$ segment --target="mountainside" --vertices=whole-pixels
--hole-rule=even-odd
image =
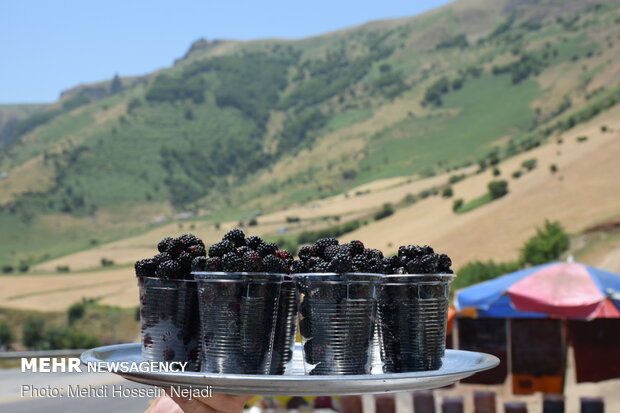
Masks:
[[[171,67],[141,78],[118,78],[95,85],[83,85],[65,93],[57,103],[12,125],[15,141],[1,147],[0,172],[9,171],[9,177],[0,181],[0,263],[34,263],[137,233],[176,217],[199,216],[215,221],[243,218],[334,195],[379,179],[406,177],[413,180],[448,173],[458,174],[472,165],[486,166],[536,147],[557,133],[573,128],[620,102],[620,7],[615,1],[462,0],[417,17],[382,21],[302,40],[265,40],[249,42],[199,40]]]

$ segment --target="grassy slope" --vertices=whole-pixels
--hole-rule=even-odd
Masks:
[[[358,81],[304,111],[319,109],[328,115],[327,123],[310,134],[316,140],[300,151],[283,152],[264,169],[244,179],[231,173],[211,182],[207,173],[193,178],[182,166],[198,152],[207,158],[190,168],[213,162],[223,165],[243,166],[243,156],[228,159],[230,148],[247,148],[249,136],[261,130],[255,119],[249,118],[236,108],[219,106],[212,94],[225,79],[221,74],[206,73],[206,102],[197,105],[188,100],[147,105],[143,98],[153,83],[139,83],[123,92],[65,113],[25,136],[0,161],[0,167],[26,172],[12,175],[11,185],[0,182],[3,203],[23,199],[17,212],[0,211],[0,221],[5,223],[0,241],[0,264],[25,259],[34,263],[72,251],[90,248],[90,239],[111,240],[153,226],[163,214],[168,220],[174,213],[169,204],[171,186],[163,183],[172,178],[205,191],[208,195],[190,206],[214,221],[237,219],[256,209],[268,211],[325,197],[382,177],[409,176],[477,159],[499,142],[526,135],[535,118],[534,108],[541,105],[543,114],[553,107],[553,96],[570,96],[575,104],[563,117],[582,106],[590,84],[613,86],[613,71],[617,66],[618,45],[602,42],[607,36],[618,36],[617,9],[583,13],[576,28],[565,28],[552,18],[562,12],[549,1],[541,5],[551,17],[540,30],[522,30],[516,25],[508,34],[522,37],[507,40],[497,39],[478,45],[475,40],[486,35],[507,17],[502,2],[462,1],[413,19],[381,22],[301,41],[232,42],[192,53],[187,60],[164,72],[179,77],[192,63],[216,56],[228,56],[242,50],[278,56],[276,48],[290,46],[301,53],[300,61],[289,66],[289,82],[283,98],[312,80],[308,71],[304,81],[295,77],[307,59],[325,59],[329,54],[345,53],[331,63],[351,62],[368,55],[371,45],[394,50],[389,56],[368,62],[367,71]],[[540,50],[547,42],[558,51],[540,77],[528,79],[514,86],[507,75],[491,76],[491,66],[517,60],[510,48],[519,44],[526,50]],[[428,86],[443,75],[452,79],[468,66],[481,63],[485,73],[479,79],[468,77],[463,88],[445,95],[443,108],[421,107],[420,102]],[[389,64],[392,72],[401,73],[408,89],[392,100],[374,86],[381,75],[380,64]],[[433,50],[439,39],[465,32],[473,45],[464,50]],[[173,149],[185,156],[176,164],[162,158],[162,149]],[[271,118],[294,119],[294,109],[273,108]],[[570,82],[545,82],[545,72],[561,72]],[[270,122],[266,133],[277,137],[280,122]],[[143,105],[128,114],[127,103],[137,98]],[[567,13],[579,11],[579,2],[572,2],[564,8]],[[75,216],[69,218],[61,209],[68,203]],[[22,195],[32,189],[43,194],[34,198]],[[345,170],[357,173],[353,179],[343,179]],[[574,56],[585,70],[575,71]],[[537,13],[523,6],[524,17]],[[38,174],[46,179],[31,179]]]

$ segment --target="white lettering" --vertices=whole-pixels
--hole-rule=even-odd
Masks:
[[[39,371],[42,372],[47,372],[47,373],[51,372],[50,365],[51,359],[49,358],[39,358]]]
[[[36,359],[32,358],[29,359],[25,358],[21,358],[21,372],[31,371],[33,372],[37,372],[37,366]]]

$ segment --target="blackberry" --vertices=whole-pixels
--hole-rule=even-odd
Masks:
[[[234,252],[235,248],[233,243],[227,240],[223,240],[210,246],[208,254],[211,257],[221,257],[228,253]]]
[[[252,249],[257,251],[258,246],[264,242],[260,237],[256,236],[250,236],[246,238],[246,245]]]
[[[277,257],[281,259],[286,261],[288,260],[292,260],[293,258],[293,256],[288,251],[284,250],[277,250],[275,254]]]
[[[324,273],[331,272],[331,267],[329,262],[325,261],[321,261],[313,267],[312,272],[319,273]]]
[[[326,247],[323,253],[324,258],[328,260],[330,260],[340,253],[341,250],[339,245],[329,245],[331,246]]]
[[[180,268],[180,272],[184,274],[187,273],[191,272],[191,267],[193,260],[193,256],[186,252],[182,252],[177,256],[176,260],[179,264]]]
[[[420,258],[420,261],[424,267],[425,271],[425,273],[436,273],[438,268],[439,260],[439,255],[434,253],[432,253]]]
[[[203,241],[199,239],[199,238],[192,234],[184,234],[179,237],[178,240],[186,247],[194,245],[200,245],[204,247],[204,245]]]
[[[274,243],[264,243],[258,246],[257,252],[261,255],[259,256],[263,257],[263,258],[269,255],[275,255],[275,253],[278,249],[277,245]]]
[[[438,271],[441,272],[446,272],[451,271],[451,268],[452,262],[449,256],[445,254],[439,254],[438,257]]]
[[[386,257],[382,260],[383,268],[383,273],[386,274],[393,274],[394,272],[395,266],[399,265],[399,261],[398,257]]]
[[[410,261],[407,265],[407,269],[408,273],[413,274],[431,274],[437,271],[438,258],[437,254],[429,254],[421,257]]]
[[[317,257],[311,257],[305,262],[308,269],[309,270],[313,270],[314,267],[318,264],[323,262],[323,260],[321,258]]]
[[[384,257],[383,253],[381,250],[377,249],[366,249],[365,252],[368,259],[378,259],[382,260]]]
[[[383,259],[381,258],[372,258],[368,260],[367,269],[367,271],[371,273],[383,273],[384,269],[383,268]]]
[[[172,260],[167,260],[159,263],[155,272],[156,276],[166,280],[169,280],[179,278],[180,266],[176,261]]]
[[[367,270],[367,261],[364,255],[357,255],[352,258],[351,262],[352,266],[352,271],[355,272],[366,272]]]
[[[252,249],[247,246],[242,246],[237,248],[236,248],[235,252],[239,257],[243,257],[245,253],[252,251]]]
[[[361,241],[357,240],[354,240],[349,243],[349,248],[351,256],[352,255],[356,255],[363,254],[365,249],[364,245]]]
[[[163,262],[168,261],[173,259],[172,255],[166,252],[164,252],[154,256],[152,260],[156,263],[159,264]]]
[[[151,259],[144,259],[136,262],[134,267],[136,275],[142,277],[152,277],[155,275],[155,271],[158,265]]]
[[[264,272],[279,273],[286,272],[283,264],[282,260],[274,255],[268,255],[262,258],[262,264]]]
[[[217,272],[222,271],[222,259],[219,257],[209,257],[211,258],[206,258],[205,265],[205,271],[213,272]]]
[[[187,247],[186,250],[192,257],[206,256],[206,251],[204,245],[196,244],[194,244]]]
[[[236,247],[242,246],[246,244],[244,232],[240,229],[233,229],[224,235],[223,239],[232,242],[235,246]]]
[[[324,238],[317,240],[314,244],[314,249],[317,256],[324,257],[324,252],[327,247],[333,245],[338,245],[339,243],[337,239],[333,238]]]
[[[352,265],[351,259],[348,254],[343,253],[339,253],[330,261],[330,266],[333,271],[339,273],[346,273],[351,271]]]
[[[257,252],[253,251],[248,248],[248,251],[244,253],[242,258],[243,262],[243,270],[247,272],[257,272],[262,271],[262,261],[260,256]]]
[[[290,270],[291,273],[304,273],[308,272],[308,269],[306,265],[303,261],[299,260],[295,260],[292,264]]]
[[[401,257],[406,257],[410,259],[416,258],[419,255],[422,255],[421,252],[418,255],[417,251],[419,248],[418,246],[411,245],[408,245],[404,246],[400,246],[398,250],[398,256]]]
[[[224,255],[221,260],[222,270],[226,272],[239,272],[243,270],[242,259],[238,257],[235,253],[229,252]]]
[[[163,239],[157,244],[157,248],[160,253],[167,252],[169,247],[169,243],[174,240],[173,239],[172,237],[167,237]]]
[[[424,245],[421,249],[424,255],[434,254],[434,252],[433,248],[427,245]]]
[[[193,259],[191,265],[191,271],[205,271],[206,269],[207,258],[203,256],[198,256]]]
[[[312,246],[304,246],[299,249],[298,253],[298,257],[302,260],[306,261],[310,258],[315,255],[314,250]]]

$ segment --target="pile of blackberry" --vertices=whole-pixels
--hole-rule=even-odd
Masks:
[[[194,262],[192,266],[192,271],[227,272],[254,272],[287,273],[294,259],[288,251],[278,249],[277,244],[266,242],[257,236],[250,236],[246,237],[243,231],[239,229],[233,229],[224,235],[222,240],[210,246],[208,250],[208,256]]]
[[[191,272],[195,262],[202,261],[205,257],[206,253],[205,246],[202,240],[191,234],[184,234],[177,238],[167,237],[160,241],[157,246],[159,253],[152,258],[140,260],[135,263],[135,271],[137,276],[142,277],[156,277],[167,280],[178,279],[192,279]]]
[[[292,264],[291,269],[291,273],[347,273],[351,272],[372,273],[384,273],[383,259],[384,260],[383,254],[380,250],[365,248],[364,244],[360,241],[356,240],[341,245],[335,238],[321,238],[312,245],[303,247],[298,251],[299,260],[295,260]]]
[[[448,255],[444,254],[438,254],[429,246],[408,245],[406,246],[399,246],[398,255],[383,259],[385,274],[417,274],[454,273],[451,268],[452,262]]]

